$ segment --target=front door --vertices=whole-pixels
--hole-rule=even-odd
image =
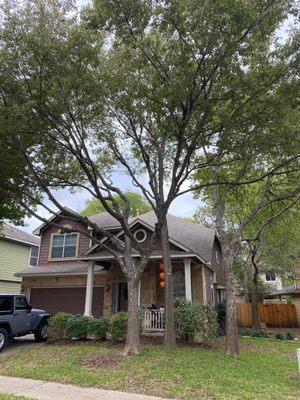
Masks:
[[[119,283],[118,286],[119,295],[118,298],[118,309],[119,313],[121,311],[127,312],[128,306],[128,290],[127,283]]]
[[[28,332],[29,332],[30,328],[30,321],[31,315],[26,298],[24,297],[16,297],[15,300],[15,305],[13,322],[14,326],[14,332],[17,334]]]

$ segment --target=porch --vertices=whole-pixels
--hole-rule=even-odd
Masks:
[[[194,301],[213,304],[214,300],[214,277],[212,271],[202,264],[190,257],[182,257],[172,260],[173,275],[174,297],[182,297],[190,301]],[[150,260],[143,274],[139,284],[138,295],[138,304],[143,313],[142,322],[144,332],[154,332],[158,333],[164,331],[164,289],[161,284],[162,280],[160,276],[161,271],[159,267],[161,260]],[[127,285],[118,265],[114,264],[110,269],[106,271],[106,275],[110,277],[111,307],[111,314],[122,311],[127,311],[128,299]],[[88,266],[85,307],[84,315],[91,316],[93,312],[91,308],[94,284],[94,271],[95,263],[90,261]]]

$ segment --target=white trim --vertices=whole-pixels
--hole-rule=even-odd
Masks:
[[[185,284],[185,294],[186,300],[191,301],[192,301],[192,292],[191,273],[191,259],[189,258],[185,258],[184,261],[184,266]]]
[[[87,274],[87,272],[50,272],[46,273],[22,273],[24,274],[18,273],[14,274],[14,276],[19,277],[34,277],[61,276],[86,276]],[[106,274],[108,273],[108,270],[104,270],[102,271],[95,271],[94,273],[95,275]],[[34,268],[36,267],[31,267]],[[22,281],[17,281],[20,282]]]
[[[139,229],[134,232],[134,236],[137,242],[142,243],[147,239],[147,232],[143,229]],[[137,239],[137,233],[138,233],[141,232],[144,234],[144,238],[141,240]]]
[[[94,277],[94,271],[95,263],[93,262],[89,262],[88,266],[88,270],[86,288],[85,304],[84,315],[87,316],[92,316],[92,303],[93,297]]]
[[[130,229],[134,227],[135,225],[139,223],[153,232],[154,230],[153,226],[152,226],[148,224],[142,220],[138,218],[137,218],[129,224],[129,227]],[[185,246],[173,239],[174,238],[169,237],[169,242],[173,244],[178,247],[187,252],[192,252],[190,251],[192,250]],[[114,237],[118,237],[125,233],[124,232],[123,230],[122,230]],[[104,237],[101,241],[102,242],[104,242],[109,239],[108,237]],[[201,261],[205,263],[205,261],[199,256],[198,256],[201,260]]]
[[[212,271],[214,272],[214,270],[210,265],[210,264],[204,261],[203,260],[198,254],[194,253],[182,253],[184,254],[179,254],[171,255],[171,259],[183,259],[191,257],[197,258],[199,261]],[[111,257],[105,256],[96,256],[92,257],[92,256],[87,257],[83,256],[78,257],[77,259],[84,261],[95,260],[100,261],[104,261],[116,260],[114,256],[112,254]],[[148,258],[150,259],[162,259],[162,255],[153,255]],[[137,258],[142,256],[139,254],[132,254],[132,258]]]
[[[30,249],[28,263],[28,267],[31,268],[35,268],[37,267],[39,262],[40,248],[39,246],[31,246]],[[32,249],[33,247],[37,247],[38,249],[37,260],[37,264],[34,266],[30,264],[31,255]]]

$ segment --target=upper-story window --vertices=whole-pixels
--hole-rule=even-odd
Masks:
[[[73,258],[77,256],[77,251],[78,233],[68,233],[61,231],[60,233],[52,235],[51,258],[52,259],[54,259]]]
[[[274,272],[272,271],[267,271],[265,275],[266,277],[266,281],[276,281],[276,276]]]
[[[29,265],[29,266],[33,266],[33,267],[37,266],[38,260],[38,254],[39,250],[38,247],[34,246],[32,246],[30,250]]]

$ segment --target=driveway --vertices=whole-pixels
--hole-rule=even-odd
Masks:
[[[7,346],[0,354],[0,358],[3,354],[5,356],[14,354],[24,350],[28,348],[37,347],[41,346],[43,344],[41,343],[36,343],[34,339],[34,335],[32,334],[33,335],[28,335],[21,337],[16,338],[11,341],[9,341]]]

